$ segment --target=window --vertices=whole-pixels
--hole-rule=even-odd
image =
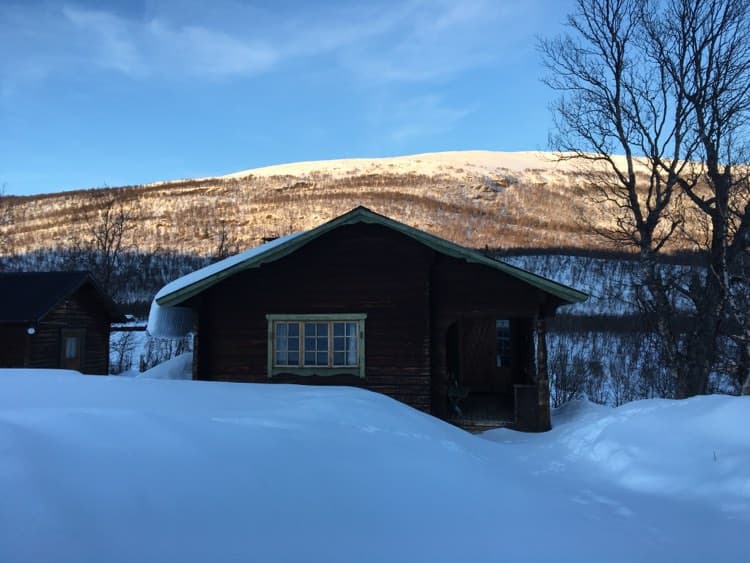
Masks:
[[[65,342],[64,351],[64,358],[67,360],[73,360],[78,358],[80,351],[80,342],[79,337],[75,336],[66,336],[64,342]]]
[[[512,355],[511,336],[510,321],[506,319],[499,320],[496,320],[495,326],[496,330],[496,367],[510,367],[512,362]]]
[[[267,315],[269,326],[268,353],[269,357],[268,372],[269,378],[275,374],[288,373],[300,375],[318,375],[355,374],[364,378],[364,323],[366,314],[340,314],[322,315],[318,314],[282,315]]]
[[[281,366],[295,366],[299,365],[300,340],[299,337],[299,324],[295,322],[278,322],[276,325],[276,341],[275,364]]]

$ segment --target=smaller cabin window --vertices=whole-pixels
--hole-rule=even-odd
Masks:
[[[280,373],[300,375],[324,375],[353,374],[364,378],[364,327],[366,314],[333,314],[329,315],[313,314],[287,315],[269,315],[267,317],[269,324],[269,358],[268,373],[269,377]]]
[[[80,339],[76,336],[67,336],[65,339],[65,350],[64,352],[66,360],[70,360],[78,358],[80,351]]]
[[[512,362],[512,355],[511,334],[510,321],[506,319],[500,319],[496,321],[496,367],[510,367]]]

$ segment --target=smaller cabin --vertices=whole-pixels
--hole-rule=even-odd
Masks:
[[[0,274],[0,368],[13,368],[72,369],[83,373],[107,375],[109,367],[109,348],[110,324],[121,319],[114,302],[102,291],[89,272],[14,272]]]

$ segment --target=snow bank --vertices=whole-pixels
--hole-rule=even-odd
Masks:
[[[471,435],[381,395],[351,388],[215,383],[41,374],[36,377],[5,374],[0,380],[0,561],[112,562],[299,561],[312,562],[521,561],[746,561],[745,533],[750,522],[750,497],[748,490],[750,399],[708,397],[677,403],[658,401],[637,403],[628,410],[579,405],[558,413],[556,429],[540,436],[499,430],[482,437]],[[636,475],[676,476],[677,487],[642,486]],[[700,491],[686,495],[690,483],[706,485]]]
[[[192,366],[193,354],[190,352],[181,354],[137,375],[136,377],[146,379],[190,380],[192,379]]]

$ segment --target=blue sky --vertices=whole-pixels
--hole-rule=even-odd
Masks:
[[[130,2],[0,0],[0,183],[8,194],[25,194],[223,174],[254,167],[304,160],[388,156],[447,150],[481,149],[514,151],[546,149],[551,117],[548,107],[554,95],[540,81],[543,71],[535,48],[536,36],[560,33],[572,0],[409,0],[335,1],[137,0]]]

